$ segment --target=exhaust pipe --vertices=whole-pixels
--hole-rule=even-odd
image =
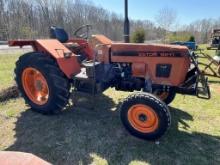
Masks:
[[[124,28],[124,41],[125,43],[129,43],[130,41],[130,25],[128,15],[128,0],[125,0],[125,13]]]

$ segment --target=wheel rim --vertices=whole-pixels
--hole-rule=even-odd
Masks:
[[[43,105],[47,103],[49,96],[49,90],[47,82],[45,78],[41,72],[34,68],[30,67],[29,67],[25,69],[22,74],[22,84],[25,92],[29,99],[36,104],[41,105]]]
[[[128,110],[128,119],[130,123],[133,127],[134,128],[140,132],[145,133],[149,133],[153,132],[157,129],[159,124],[159,120],[157,115],[154,110],[150,107],[142,104],[138,104],[133,106]]]

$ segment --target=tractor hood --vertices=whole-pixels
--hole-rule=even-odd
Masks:
[[[185,46],[168,45],[160,44],[141,44],[123,43],[113,43],[112,42],[111,47],[112,56],[131,56],[150,57],[182,57],[187,56],[189,55],[189,51],[187,47]]]

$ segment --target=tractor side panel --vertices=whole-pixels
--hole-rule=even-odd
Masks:
[[[134,45],[116,44],[112,46],[111,58],[111,62],[122,63],[132,63],[132,75],[135,77],[150,78],[154,84],[161,84],[174,86],[178,86],[184,82],[187,73],[190,66],[190,60],[188,56],[188,49],[185,47],[179,47],[173,46],[169,47],[167,46],[141,45]]]
[[[70,78],[74,75],[78,74],[80,71],[81,70],[80,65],[77,60],[77,58],[75,54],[73,53],[68,49],[61,43],[57,40],[36,40],[37,44],[36,43],[37,48],[35,48],[39,51],[42,51],[48,53],[53,56],[56,60],[60,68],[67,77]],[[66,53],[71,53],[71,56],[68,58],[64,57],[65,52]]]

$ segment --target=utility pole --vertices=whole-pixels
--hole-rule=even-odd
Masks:
[[[128,0],[125,0],[125,13],[124,28],[124,39],[125,43],[129,43],[130,41],[130,25],[128,15]]]

